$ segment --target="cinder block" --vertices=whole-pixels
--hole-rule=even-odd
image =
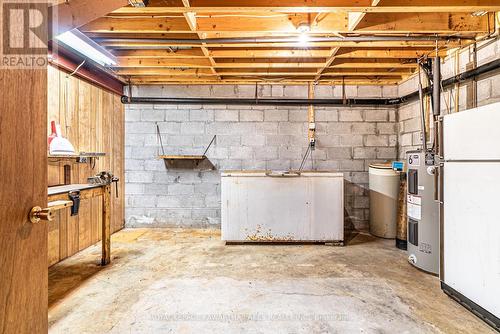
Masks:
[[[205,132],[205,123],[203,122],[186,122],[181,124],[181,134],[204,134]]]
[[[165,169],[165,165],[163,160],[157,159],[153,159],[155,160],[148,160],[144,161],[144,170],[147,171],[164,171]]]
[[[165,120],[168,121],[177,122],[181,122],[188,121],[189,119],[189,111],[185,110],[169,109],[165,111]]]
[[[242,169],[242,160],[228,159],[226,160],[222,160],[218,161],[217,165],[220,170],[238,170]]]
[[[237,135],[217,135],[216,139],[215,144],[218,147],[223,147],[236,146],[241,144],[241,136]]]
[[[167,195],[168,193],[168,186],[167,184],[155,183],[144,184],[144,194],[153,195]]]
[[[220,122],[222,122],[239,121],[239,111],[237,110],[221,110],[217,109],[219,110],[215,110],[215,121]]]
[[[131,196],[127,196],[127,203],[130,207],[149,208],[154,208],[156,205],[156,201],[157,197],[153,195],[129,195]]]
[[[243,160],[242,163],[242,169],[245,170],[262,170],[266,169],[266,161],[260,160]]]
[[[255,123],[254,132],[260,134],[274,134],[278,132],[278,123],[276,122],[258,122],[260,123]]]
[[[278,109],[272,109],[268,110],[264,110],[264,121],[268,122],[275,121],[288,121],[288,110]]]
[[[362,86],[358,86],[358,90],[357,97],[365,98],[374,97],[382,97],[382,87],[380,86],[364,85]]]
[[[376,124],[374,123],[368,123],[365,122],[361,123],[353,123],[352,126],[352,133],[355,134],[375,134],[376,130]]]
[[[401,136],[400,137],[400,145],[405,146],[411,146],[412,144],[412,133],[406,133]]]
[[[178,146],[193,146],[194,140],[193,136],[187,135],[169,135],[168,138],[168,143],[169,145]]]
[[[157,148],[153,147],[132,147],[131,153],[130,157],[137,159],[152,159],[156,158],[157,154]]]
[[[386,86],[382,86],[382,96],[386,98],[394,98],[398,97],[398,86],[396,85],[384,85]]]
[[[390,160],[397,159],[397,148],[393,147],[389,148],[378,148],[376,158],[379,159],[385,159]],[[373,158],[375,157],[370,157]]]
[[[209,195],[217,195],[217,184],[211,183],[199,183],[201,184],[196,184],[194,187],[194,192],[198,194]]]
[[[327,160],[323,161],[316,161],[315,160],[314,165],[317,170],[327,170],[338,171],[340,166],[339,162],[334,160]]]
[[[284,95],[284,87],[281,85],[272,85],[271,88],[271,93],[272,97],[283,97]]]
[[[266,161],[266,169],[269,170],[290,170],[292,165],[291,166],[291,162],[288,160],[284,160],[280,159],[278,160],[272,160]],[[295,168],[298,168],[300,166],[295,166]]]
[[[308,120],[308,114],[307,110],[299,110],[293,109],[289,111],[289,121],[292,122],[307,122]]]
[[[376,146],[387,147],[389,144],[389,139],[387,135],[366,135],[365,138],[364,142],[365,146]]]
[[[220,175],[218,171],[208,171],[210,172],[206,172],[200,173],[200,176],[202,183],[212,183],[219,184],[221,180],[220,179]]]
[[[200,104],[179,104],[177,107],[178,109],[183,110],[191,110],[202,109],[202,105]]]
[[[341,160],[340,163],[340,170],[345,171],[364,171],[365,167],[364,162],[364,160],[354,160],[350,159],[352,160]]]
[[[141,115],[141,119],[144,121],[164,121],[165,117],[165,111],[163,110],[159,110],[152,109],[148,110],[142,110]]]
[[[366,110],[365,113],[365,120],[369,122],[372,121],[388,121],[388,111],[384,109],[374,109],[372,110]]]
[[[136,171],[140,171],[144,170],[144,160],[140,159],[136,159],[130,158],[132,159],[125,159],[125,170],[128,171],[132,171],[132,170]]]
[[[357,109],[340,109],[339,112],[339,121],[344,122],[359,122],[363,121],[361,110]]]
[[[144,146],[144,138],[148,135],[143,134],[127,133],[127,134],[125,137],[125,146]]]
[[[292,160],[297,160],[302,158],[302,152],[301,148],[295,147],[290,147],[283,146],[279,147],[279,158],[285,160],[289,159]]]
[[[181,132],[181,123],[173,122],[160,122],[157,124],[161,134],[180,134]],[[155,131],[153,135],[157,135],[157,131]]]
[[[144,184],[138,183],[128,183],[128,181],[125,185],[125,194],[128,195],[136,195],[143,194],[145,193],[144,188]]]
[[[373,147],[357,147],[353,149],[354,151],[354,159],[375,159],[377,156],[377,148]]]
[[[141,114],[140,110],[136,109],[131,109],[131,107],[130,105],[126,105],[125,108],[125,121],[127,122],[131,122],[140,121],[141,119]]]
[[[336,135],[328,135],[326,136],[321,136],[317,137],[317,143],[318,147],[322,148],[327,147],[338,147],[340,144],[340,136]]]
[[[239,113],[240,121],[243,122],[261,122],[264,120],[264,116],[263,111],[259,110],[255,110],[249,109],[251,110],[240,110]]]
[[[266,139],[265,135],[254,135],[250,136],[246,135],[248,136],[242,136],[241,139],[241,145],[248,146],[264,146],[266,143]]]
[[[229,152],[229,158],[232,159],[252,159],[253,155],[253,149],[250,147],[240,146],[236,146],[238,147],[230,147]]]
[[[327,149],[327,158],[330,160],[353,159],[353,150],[352,148],[344,147],[332,147]]]
[[[317,98],[332,98],[334,93],[333,90],[333,86],[329,85],[316,85],[314,88],[314,97]]]
[[[500,97],[500,74],[498,74],[491,78],[491,90],[492,94],[490,95],[494,98],[496,98]],[[499,51],[500,53],[500,50]]]
[[[327,126],[327,133],[330,135],[351,134],[353,129],[353,123],[343,122],[338,122],[340,123],[334,122],[329,122]]]
[[[296,123],[280,122],[279,125],[279,134],[295,135],[299,135],[303,132],[301,123]]]
[[[341,135],[339,136],[340,140],[339,145],[342,147],[349,147],[363,146],[363,135]]]
[[[284,87],[284,97],[295,98],[307,98],[308,96],[308,86],[306,85],[288,85]]]
[[[266,145],[269,146],[291,145],[291,141],[292,137],[291,135],[269,134],[271,135],[266,135]]]
[[[155,133],[156,131],[156,127],[154,123],[150,122],[126,122],[125,127],[126,135],[131,134]]]
[[[397,132],[397,123],[377,123],[377,130],[379,134],[396,134]]]
[[[403,122],[403,128],[405,132],[411,132],[420,131],[421,127],[421,123],[419,118],[411,118],[413,119],[409,119]]]
[[[214,121],[214,112],[213,110],[205,109],[198,109],[194,110],[190,110],[189,115],[190,122],[191,121],[206,121],[204,122],[210,121]]]
[[[176,183],[168,185],[168,194],[171,195],[187,195],[194,194],[194,188],[195,186],[191,184],[187,184]]]
[[[127,171],[125,177],[125,181],[128,183],[151,183],[153,180],[153,176],[154,175],[149,172],[139,171]]]
[[[318,122],[323,122],[321,121],[328,122],[337,122],[339,117],[338,114],[338,109],[329,108],[328,109],[324,109],[316,110],[315,113],[315,121]]]
[[[317,148],[312,151],[311,150],[312,159],[315,161],[322,160],[326,160],[327,158],[327,149],[319,149]],[[305,154],[305,150],[306,152],[307,148],[303,148],[301,154],[302,158]]]
[[[264,147],[256,147],[254,150],[254,159],[257,160],[271,160],[278,159],[278,148],[276,147],[271,146],[268,146]]]

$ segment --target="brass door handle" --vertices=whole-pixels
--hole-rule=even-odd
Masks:
[[[31,209],[29,216],[31,223],[35,224],[39,223],[41,220],[48,221],[52,221],[54,218],[54,214],[53,210],[49,208],[44,208],[43,210],[40,206],[36,206]]]

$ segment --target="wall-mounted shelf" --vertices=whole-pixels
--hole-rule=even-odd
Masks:
[[[169,160],[203,160],[207,158],[206,156],[202,155],[160,155],[159,157],[160,159]]]

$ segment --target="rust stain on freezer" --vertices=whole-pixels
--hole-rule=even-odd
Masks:
[[[267,241],[295,241],[294,235],[288,234],[285,236],[274,236],[271,229],[269,229],[265,232],[263,234],[262,230],[262,226],[258,224],[254,233],[252,234],[248,234],[248,231],[245,227],[246,240],[253,241],[260,241],[258,242]]]

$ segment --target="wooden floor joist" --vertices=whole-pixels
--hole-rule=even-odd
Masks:
[[[410,2],[402,0],[279,0],[239,0],[233,1],[211,0],[187,0],[169,1],[151,0],[147,7],[124,7],[86,24],[81,30],[117,56],[118,63],[113,69],[116,74],[134,82],[167,83],[194,83],[315,82],[319,84],[340,82],[354,84],[381,84],[401,81],[416,70],[416,60],[423,57],[434,57],[438,48],[437,56],[444,57],[449,50],[471,44],[475,38],[485,36],[495,31],[499,24],[495,19],[496,11],[500,11],[498,0],[415,0]],[[309,26],[309,31],[304,34],[314,41],[301,40],[299,26]],[[398,40],[377,40],[377,36],[398,38]],[[366,37],[361,41],[348,40],[350,36]],[[315,41],[315,37],[336,39]]]

